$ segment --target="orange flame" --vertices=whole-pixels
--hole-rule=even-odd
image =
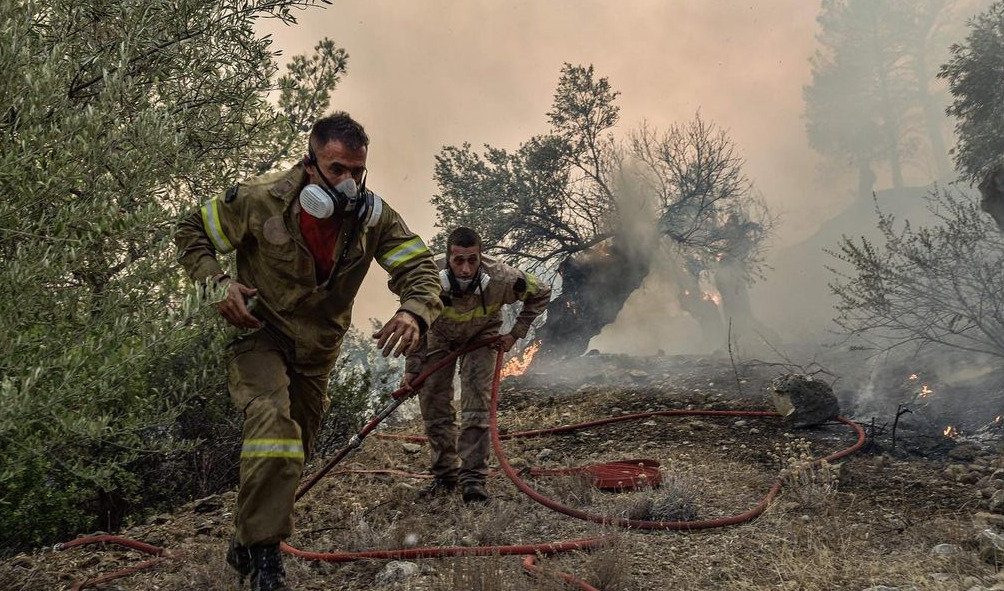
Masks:
[[[716,306],[721,306],[721,295],[717,293],[707,292],[702,292],[702,300],[713,302]]]
[[[913,381],[915,381],[919,379],[919,377],[915,372],[908,377],[908,380]]]
[[[943,431],[943,435],[947,437],[954,438],[958,437],[959,435],[958,431],[952,426],[947,426]]]
[[[926,398],[931,394],[933,394],[933,390],[929,388],[927,384],[922,384],[920,395],[922,398]]]
[[[501,374],[502,378],[511,376],[522,375],[527,369],[540,346],[540,343],[534,343],[525,349],[520,356],[511,358],[503,367]]]

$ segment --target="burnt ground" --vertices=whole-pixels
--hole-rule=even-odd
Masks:
[[[505,453],[514,466],[555,468],[646,457],[660,462],[664,486],[646,491],[608,493],[595,490],[573,476],[527,478],[530,486],[577,509],[617,516],[711,519],[742,513],[756,505],[783,469],[786,483],[777,499],[754,521],[728,527],[690,532],[622,530],[570,518],[531,501],[502,475],[488,481],[494,500],[486,507],[466,507],[457,496],[416,503],[414,494],[427,481],[393,474],[344,473],[329,475],[298,504],[294,546],[322,552],[427,546],[531,544],[599,535],[609,536],[609,544],[599,550],[556,555],[539,561],[546,569],[572,573],[607,591],[634,589],[865,589],[879,585],[918,590],[1004,587],[1004,574],[980,555],[976,537],[982,528],[1004,530],[1004,517],[988,514],[993,473],[1004,466],[1001,438],[985,437],[975,446],[944,437],[935,445],[910,445],[911,441],[933,437],[921,428],[901,430],[897,449],[891,449],[888,429],[878,433],[864,450],[823,469],[810,470],[804,457],[823,457],[855,442],[853,431],[841,423],[810,429],[792,429],[776,417],[651,417],[560,435],[505,441]],[[762,392],[777,367],[740,367],[738,378],[728,358],[690,357],[631,358],[601,355],[581,358],[555,372],[505,379],[499,421],[505,432],[582,422],[632,413],[685,409],[773,410]],[[118,533],[172,549],[174,557],[153,569],[102,585],[101,590],[236,590],[238,582],[223,563],[235,494],[230,493],[197,501],[169,515],[158,515]],[[556,581],[527,576],[514,556],[414,560],[417,573],[390,583],[379,576],[387,560],[326,563],[287,558],[289,581],[296,589],[521,590],[561,589]],[[49,591],[142,561],[144,555],[111,547],[87,546],[59,552],[45,548],[0,563],[0,590]],[[339,469],[394,469],[412,473],[424,471],[426,451],[398,440],[371,436]],[[399,417],[385,432],[419,434],[420,420]]]

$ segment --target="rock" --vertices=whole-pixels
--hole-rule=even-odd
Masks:
[[[988,529],[984,529],[978,536],[978,541],[979,553],[982,560],[997,567],[1004,565],[1004,536],[996,533]]]
[[[785,374],[772,379],[769,392],[776,409],[786,422],[795,426],[804,427],[821,424],[836,419],[840,411],[838,402],[831,387],[826,383],[801,374]]]
[[[974,485],[981,479],[981,473],[973,471],[962,475],[958,480],[964,484]]]
[[[946,479],[952,480],[956,480],[960,478],[964,474],[967,472],[966,466],[962,464],[952,464],[945,468],[943,473]]]
[[[984,512],[978,512],[973,517],[974,522],[978,525],[984,528],[991,527],[995,527],[1000,530],[1004,530],[1004,515]]]
[[[554,450],[547,448],[542,448],[537,454],[537,459],[542,461],[554,455]]]
[[[399,582],[404,580],[420,572],[420,568],[416,563],[404,561],[390,561],[375,577],[375,581],[377,585],[384,586]]]
[[[223,505],[222,499],[217,495],[212,495],[193,501],[193,510],[197,513],[205,513],[215,511],[221,509]]]
[[[883,585],[879,585],[864,589],[863,591],[900,591],[900,587],[892,587]]]
[[[414,454],[418,453],[422,450],[422,446],[418,444],[409,442],[404,442],[401,447],[407,453]]]
[[[989,510],[994,513],[1004,513],[1004,490],[996,490],[990,499],[988,505]]]
[[[961,550],[957,545],[943,543],[937,545],[932,548],[932,554],[939,555],[948,555],[953,554]]]
[[[978,450],[973,444],[963,443],[955,446],[948,452],[948,456],[951,458],[963,461],[973,461],[976,457]]]
[[[147,524],[157,525],[161,525],[167,523],[171,520],[171,516],[168,514],[158,514],[151,517],[147,519]]]

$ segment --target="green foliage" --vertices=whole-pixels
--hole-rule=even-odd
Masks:
[[[467,225],[481,232],[487,251],[515,263],[526,262],[534,266],[553,266],[570,254],[589,248],[612,235],[610,224],[616,213],[617,203],[611,185],[619,160],[610,130],[618,120],[618,108],[613,103],[616,97],[606,78],[595,78],[593,68],[564,64],[552,108],[548,115],[553,130],[548,134],[533,137],[513,152],[485,145],[483,156],[473,151],[470,144],[446,147],[436,158],[435,177],[441,191],[431,199],[437,210],[437,224],[446,231],[457,225]],[[433,241],[436,248],[445,249],[445,231]]]
[[[255,18],[269,16],[292,22],[294,10],[314,4],[308,0],[55,1],[43,3],[16,0],[0,3],[0,68],[5,72],[0,85],[0,171],[0,335],[0,450],[5,460],[0,471],[0,505],[17,509],[0,512],[0,551],[71,535],[99,514],[104,528],[151,499],[165,499],[163,482],[186,482],[187,473],[155,480],[144,470],[166,458],[184,457],[203,434],[185,430],[178,417],[223,393],[218,351],[226,336],[217,324],[195,319],[201,314],[214,318],[203,294],[190,290],[174,262],[169,239],[175,219],[183,212],[242,177],[289,160],[290,148],[312,117],[327,107],[328,93],[345,67],[345,53],[322,41],[314,58],[299,58],[279,85],[279,111],[266,100],[277,69],[269,39],[254,32]],[[307,107],[296,105],[307,93],[314,97]]]
[[[934,345],[1004,358],[1004,276],[999,272],[1004,264],[1004,236],[973,200],[955,192],[941,191],[931,194],[929,208],[940,223],[929,227],[912,228],[908,223],[898,230],[893,216],[879,212],[879,227],[885,243],[877,245],[866,239],[843,238],[838,251],[829,253],[852,267],[849,273],[831,269],[838,277],[830,287],[839,298],[837,323],[847,334],[863,339],[871,346],[884,350],[905,346],[919,348]]]
[[[940,77],[948,80],[954,100],[947,112],[956,118],[957,145],[954,151],[955,162],[961,174],[968,180],[975,183],[981,181],[988,173],[1004,163],[1004,138],[1000,132],[1004,127],[1004,47],[1004,3],[998,2],[973,20],[969,34],[964,42],[951,46],[952,59],[941,69]]]

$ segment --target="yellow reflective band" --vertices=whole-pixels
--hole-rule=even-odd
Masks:
[[[244,441],[241,454],[242,458],[278,457],[287,458],[296,458],[301,459],[305,456],[300,439],[249,439]]]
[[[419,236],[400,245],[389,252],[380,260],[380,264],[387,270],[391,270],[416,257],[428,252],[428,249]]]
[[[201,210],[204,227],[216,250],[221,253],[228,253],[234,250],[234,248],[224,233],[220,222],[219,203],[219,199],[215,198],[208,201],[202,206]]]
[[[450,306],[444,307],[441,317],[451,321],[463,322],[467,322],[478,318],[491,316],[498,312],[501,306],[500,304],[490,304],[485,310],[479,305],[467,312],[458,312]]]

